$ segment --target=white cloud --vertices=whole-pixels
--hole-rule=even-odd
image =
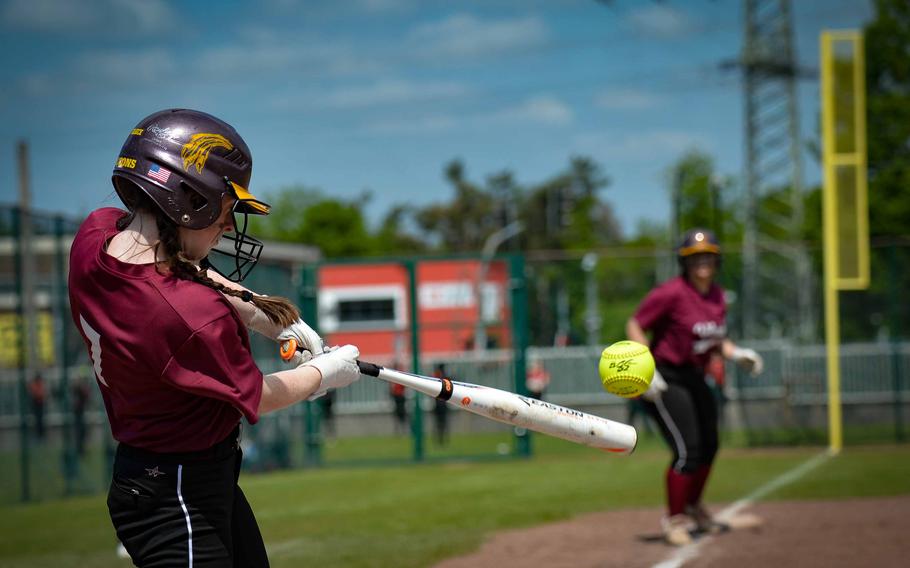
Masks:
[[[696,32],[699,27],[684,12],[668,5],[651,4],[630,10],[626,16],[626,24],[639,34],[660,39],[676,39],[688,36]]]
[[[571,108],[560,100],[550,96],[537,96],[526,100],[514,107],[505,109],[488,115],[489,120],[517,123],[529,123],[559,126],[566,125],[572,122],[574,114]]]
[[[640,110],[654,108],[660,105],[664,102],[664,97],[651,92],[630,88],[616,88],[602,91],[594,97],[594,102],[598,107],[610,110]]]
[[[179,52],[167,47],[82,52],[55,63],[57,68],[36,69],[16,79],[17,89],[27,96],[46,95],[56,89],[75,89],[81,92],[115,90],[123,92],[132,87],[160,83],[164,79],[172,79],[182,72],[181,84],[188,88],[195,84],[211,86],[213,81],[224,83],[240,76],[250,80],[266,77],[270,80],[292,76],[298,78],[349,76],[374,73],[381,68],[379,62],[359,55],[349,46],[339,44],[329,45],[319,42],[303,44],[279,41],[270,38],[263,42],[251,40],[242,43],[222,44],[198,51]],[[377,86],[371,96],[389,99],[408,97],[408,85],[390,83]],[[429,96],[444,96],[447,88],[455,93],[455,84],[432,85]],[[357,105],[356,93],[339,93],[339,104]],[[321,105],[330,105],[323,95]],[[413,95],[417,97],[417,87],[412,85]],[[368,93],[362,93],[365,105]]]
[[[463,120],[444,114],[437,114],[403,119],[387,119],[374,122],[365,127],[368,132],[383,134],[415,134],[436,133],[454,130]]]
[[[57,31],[85,26],[94,23],[95,15],[77,3],[69,0],[10,0],[2,7],[2,21],[9,27],[32,30]]]
[[[177,63],[166,49],[159,48],[113,52],[103,52],[93,51],[80,54],[71,61],[66,68],[52,72],[40,71],[33,72],[22,77],[18,81],[19,87],[26,96],[35,97],[54,95],[63,90],[74,92],[109,91],[128,91],[132,88],[158,84],[173,77],[178,68]]]
[[[144,35],[161,30],[162,25],[172,27],[179,20],[163,0],[145,0],[138,2],[131,0],[84,0],[79,2],[71,0],[8,0],[0,11],[0,19],[7,28],[54,33],[67,32],[72,33],[103,32],[123,35],[134,34]]]
[[[675,159],[684,152],[694,148],[710,151],[712,145],[710,139],[703,134],[682,130],[673,130],[662,129],[639,132],[582,134],[575,137],[572,145],[574,151],[612,159],[625,161],[663,159],[669,161]]]
[[[72,69],[77,77],[85,78],[88,83],[97,83],[112,84],[116,83],[153,84],[171,76],[177,69],[176,62],[168,51],[162,48],[152,48],[138,51],[102,52],[87,52],[81,55],[74,61]]]
[[[527,126],[563,126],[572,122],[574,114],[570,107],[558,99],[548,96],[536,96],[528,99],[516,105],[489,112],[463,113],[456,117],[446,114],[435,114],[374,122],[367,126],[367,131],[386,133],[435,133],[460,129],[476,129],[491,125],[498,126],[506,125],[514,127]]]
[[[308,76],[345,75],[376,72],[384,68],[379,62],[343,44],[329,44],[325,42],[312,42],[304,44],[292,41],[275,41],[269,39],[263,42],[253,42],[242,45],[224,45],[208,49],[199,54],[195,67],[208,75],[225,76],[278,72]]]
[[[393,12],[406,10],[412,7],[412,2],[409,0],[357,0],[356,4],[362,9],[370,13]]]
[[[29,97],[38,97],[48,95],[53,93],[57,87],[54,78],[51,74],[43,72],[36,72],[25,76],[20,79],[19,83],[24,94]]]
[[[287,12],[299,12],[305,9],[336,10],[340,13],[349,14],[361,11],[373,14],[388,12],[398,12],[410,9],[414,4],[414,0],[339,0],[316,7],[312,0],[259,0],[262,4],[271,9]]]
[[[465,85],[455,82],[429,82],[425,83],[400,80],[385,80],[363,87],[339,89],[326,94],[321,101],[327,106],[338,108],[363,107],[390,104],[410,103],[434,99],[451,98],[465,95],[470,91]]]
[[[425,57],[448,57],[457,58],[472,57],[486,54],[520,50],[540,45],[548,41],[549,33],[543,21],[534,16],[494,21],[485,21],[468,14],[457,14],[440,21],[421,24],[413,29],[408,37],[415,53]]]
[[[381,80],[370,84],[317,91],[297,92],[287,95],[280,95],[272,98],[271,103],[274,108],[285,110],[305,108],[321,108],[342,109],[365,108],[390,105],[412,104],[427,101],[456,98],[470,93],[471,89],[466,85],[455,82],[423,82],[407,80]]]

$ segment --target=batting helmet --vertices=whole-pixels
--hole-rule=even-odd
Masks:
[[[721,253],[721,249],[718,241],[714,233],[708,230],[699,228],[689,230],[685,233],[677,249],[677,255],[681,264],[685,262],[685,258],[696,254],[714,254],[720,257]]]
[[[233,214],[244,214],[242,221],[234,220],[236,232],[233,236],[225,235],[226,240],[234,242],[234,252],[212,251],[234,256],[235,270],[226,276],[236,281],[242,280],[256,262],[261,252],[261,243],[246,235],[247,214],[268,215],[270,207],[247,191],[252,169],[252,158],[249,148],[233,127],[218,118],[202,112],[185,109],[168,109],[153,114],[145,118],[130,132],[117,160],[112,177],[114,188],[125,205],[132,211],[136,205],[140,191],[146,194],[173,223],[189,229],[203,229],[213,224],[222,215],[222,202],[225,195],[236,197]]]

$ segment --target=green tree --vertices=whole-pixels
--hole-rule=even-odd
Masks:
[[[416,223],[443,251],[456,252],[479,251],[487,237],[498,228],[495,199],[489,190],[470,181],[466,177],[465,167],[461,161],[456,160],[449,163],[445,169],[445,177],[454,188],[455,194],[451,202],[427,206],[416,212]]]
[[[872,236],[908,234],[907,221],[910,217],[910,4],[905,0],[875,0],[876,17],[865,29],[867,98],[867,121],[870,217],[875,220],[870,225]]]
[[[567,169],[542,183],[527,190],[521,204],[521,217],[527,227],[534,227],[533,231],[526,231],[521,238],[524,249],[585,250],[619,242],[621,238],[621,230],[609,203],[602,199],[600,194],[611,182],[597,162],[587,157],[579,156],[572,158]]]
[[[609,185],[609,180],[595,160],[585,157],[573,157],[567,169],[537,185],[526,190],[520,204],[520,216],[527,229],[520,237],[522,249],[531,251],[542,250],[566,252],[568,258],[621,241],[620,228],[609,203],[602,199],[600,192]],[[570,318],[568,336],[573,343],[585,337],[583,317],[585,312],[585,276],[579,262],[568,261],[557,264],[550,262],[536,263],[533,268],[533,281],[530,291],[533,306],[530,315],[533,343],[543,345],[552,344],[559,324],[556,317],[559,296],[564,295],[568,298]]]
[[[904,0],[875,0],[875,18],[865,27],[866,89],[869,228],[873,243],[883,238],[903,236],[908,233],[906,222],[910,215],[910,5]],[[887,326],[897,325],[905,336],[910,326],[910,307],[905,303],[895,302],[895,290],[910,288],[910,271],[905,269],[906,249],[891,250],[873,246],[871,253],[871,282],[868,290],[840,293],[841,336],[846,341],[868,340]],[[822,274],[822,188],[817,186],[806,193],[804,204],[803,238],[811,244],[813,268],[817,274]],[[816,159],[821,160],[820,143],[816,140],[809,145]],[[844,98],[839,104],[848,105],[853,101]]]
[[[742,222],[739,203],[730,193],[730,183],[717,173],[713,158],[706,153],[696,150],[690,150],[671,168],[670,177],[674,190],[671,194],[678,193],[678,213],[677,226],[680,233],[690,228],[701,227],[711,229],[725,242],[740,242],[742,235]],[[674,244],[680,235],[672,235]]]
[[[350,201],[327,197],[318,190],[301,186],[293,186],[282,190],[275,194],[268,194],[265,199],[272,205],[272,212],[266,217],[251,216],[251,233],[263,239],[311,245],[319,248],[327,258],[357,256],[372,253],[374,249],[374,241],[365,223],[361,208],[369,199],[369,194]]]
[[[875,17],[865,28],[868,186],[869,228],[873,243],[908,234],[907,221],[910,217],[910,4],[905,0],[875,0]],[[873,247],[871,253],[871,281],[868,291],[841,293],[841,335],[846,340],[867,340],[888,328],[888,333],[906,336],[910,327],[910,306],[905,302],[895,301],[910,285],[910,272],[907,268],[907,248]],[[821,218],[812,220],[811,231],[821,240]],[[810,196],[818,203],[821,191]]]
[[[378,254],[384,255],[407,254],[426,252],[429,248],[426,242],[417,235],[409,232],[406,226],[413,217],[415,211],[412,207],[400,204],[392,206],[383,218],[374,236],[374,251]]]

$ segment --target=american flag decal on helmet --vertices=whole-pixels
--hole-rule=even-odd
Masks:
[[[162,168],[156,164],[152,164],[146,174],[150,177],[158,180],[163,183],[167,182],[171,173],[169,170]]]

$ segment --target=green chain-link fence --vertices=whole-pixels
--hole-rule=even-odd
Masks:
[[[0,502],[44,499],[106,489],[114,445],[82,340],[71,321],[66,292],[67,250],[79,220],[32,213],[30,217],[32,258],[19,255],[23,218],[14,207],[0,208],[0,426]],[[675,259],[664,251],[612,249],[597,251],[598,263],[582,266],[582,256],[529,255],[525,269],[528,320],[509,322],[513,330],[528,334],[531,344],[526,357],[540,361],[551,378],[545,399],[643,426],[630,404],[605,394],[597,381],[596,362],[602,346],[622,338],[624,322],[654,283],[675,273]],[[263,417],[257,425],[244,428],[245,465],[252,471],[381,460],[446,459],[450,457],[520,455],[529,438],[516,438],[513,429],[453,410],[449,413],[451,442],[444,446],[433,439],[433,403],[428,397],[407,394],[408,425],[395,432],[394,404],[386,384],[370,379],[338,393],[329,407],[324,401],[303,404]],[[877,242],[872,251],[872,284],[868,291],[842,294],[844,436],[847,442],[905,441],[910,347],[906,340],[910,308],[901,295],[910,285],[910,241]],[[739,257],[734,250],[725,254],[722,282],[732,292],[729,319],[732,337],[758,349],[765,356],[767,371],[757,379],[742,376],[728,364],[726,388],[717,395],[725,403],[724,434],[750,444],[825,443],[826,390],[820,321],[817,341],[800,343],[781,338],[753,341],[738,336]],[[511,349],[429,356],[418,351],[420,370],[427,372],[440,362],[455,379],[519,391],[523,373]],[[265,259],[245,282],[256,291],[298,299],[316,294],[316,281],[290,263],[273,263]],[[265,373],[281,368],[274,343],[253,334],[254,356]],[[425,435],[423,454],[415,453],[416,437]],[[23,304],[24,290],[31,289],[32,306]],[[792,284],[818,290],[818,281]],[[513,288],[521,279],[513,272]],[[821,268],[815,254],[816,275]]]

